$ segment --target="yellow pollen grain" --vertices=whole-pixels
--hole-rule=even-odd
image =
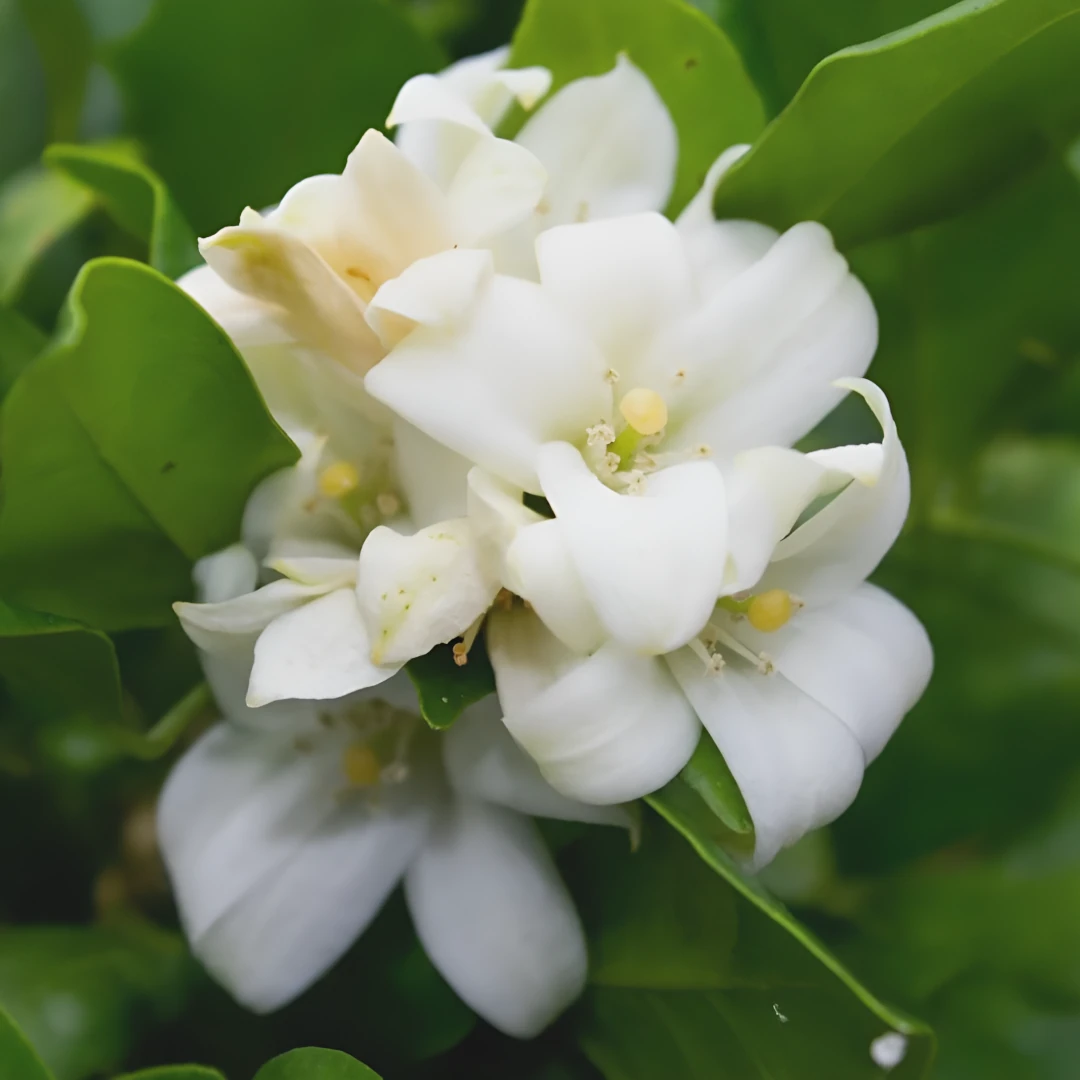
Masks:
[[[780,589],[772,589],[751,598],[746,613],[750,625],[762,632],[774,632],[783,627],[790,619],[794,611],[791,595],[787,591]]]
[[[667,425],[668,415],[666,404],[659,394],[647,388],[636,388],[624,395],[619,404],[619,410],[629,426],[641,435],[656,435]]]
[[[346,748],[343,755],[343,766],[346,777],[350,784],[357,787],[370,787],[377,783],[380,777],[381,765],[378,757],[370,747],[363,743],[353,743]]]
[[[400,500],[394,494],[385,492],[377,495],[376,500],[376,506],[380,514],[384,517],[392,517],[400,512],[401,506]]]
[[[320,493],[329,498],[340,498],[348,494],[358,486],[360,477],[357,468],[350,463],[342,460],[330,465],[321,472],[318,478],[318,486]]]

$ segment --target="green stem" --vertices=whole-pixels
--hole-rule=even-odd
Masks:
[[[121,746],[127,753],[144,760],[152,760],[160,757],[168,751],[191,722],[211,704],[212,698],[209,686],[204,681],[194,687],[179,701],[148,731],[142,734],[129,731],[118,732]]]

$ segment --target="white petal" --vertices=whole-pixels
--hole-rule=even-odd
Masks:
[[[512,588],[506,562],[507,552],[520,530],[543,519],[540,515],[523,504],[523,491],[478,468],[472,468],[467,477],[467,511],[473,534],[480,549],[481,556],[492,575],[508,588]]]
[[[159,834],[185,926],[195,952],[211,972],[246,1006],[261,1013],[280,1007],[298,995],[336,961],[377,912],[424,840],[430,821],[430,810],[409,791],[389,789],[375,811],[362,799],[341,799],[345,780],[338,754],[300,754],[290,742],[239,734],[222,726],[207,734],[178,764],[165,788],[159,808]]]
[[[550,784],[570,798],[601,804],[623,803],[650,793],[669,781],[688,761],[696,745],[700,727],[687,701],[660,660],[636,655],[611,642],[586,659],[560,646],[534,615],[517,611],[493,613],[488,622],[488,643],[506,726],[519,744],[531,755]]]
[[[584,935],[571,899],[532,822],[510,812],[476,802],[459,801],[434,827],[430,840],[406,874],[406,896],[417,932],[431,960],[461,998],[490,1023],[506,1033],[523,1038],[535,1036],[580,994],[585,984],[587,962]]]
[[[692,269],[699,295],[709,297],[763,257],[779,236],[776,231],[755,221],[719,221],[715,218],[713,204],[716,187],[726,171],[750,149],[749,145],[736,145],[725,150],[711,168],[702,187],[676,220],[676,226]]]
[[[455,250],[419,260],[380,288],[367,309],[367,320],[386,348],[393,348],[418,326],[440,329],[454,325],[466,319],[471,313],[482,289],[493,274],[492,253],[482,250]]]
[[[524,126],[516,140],[536,155],[548,171],[550,179],[546,195],[547,212],[539,215],[539,228],[665,208],[673,187],[679,142],[670,115],[646,76],[623,55],[607,75],[574,80],[551,97]]]
[[[367,275],[373,289],[400,273],[416,260],[450,248],[455,241],[448,205],[439,188],[381,133],[369,129],[349,158],[342,176],[352,194],[354,213],[350,220],[357,248],[366,256],[354,269]]]
[[[642,384],[635,377],[636,359],[645,352],[658,332],[690,309],[693,296],[690,269],[676,228],[658,213],[648,213],[578,225],[561,226],[546,231],[537,239],[536,252],[542,286],[585,330],[620,374],[620,393]]]
[[[859,741],[868,763],[880,753],[900,722],[922,694],[930,678],[934,658],[928,636],[918,619],[901,603],[874,585],[866,584],[826,608],[801,610],[782,630],[768,634],[757,632],[747,623],[738,623],[737,636],[752,649],[767,652],[780,673],[843,721]]]
[[[189,271],[175,283],[201,306],[225,331],[238,349],[246,353],[248,349],[286,344],[292,340],[275,316],[273,308],[227,284],[215,270],[206,264]]]
[[[882,427],[884,433],[881,456],[870,455],[881,464],[877,477],[866,474],[866,454],[826,455],[821,459],[831,467],[845,463],[858,469],[860,477],[778,545],[771,568],[765,576],[766,587],[783,580],[783,587],[798,594],[810,604],[823,604],[849,591],[869,575],[895,541],[906,517],[910,499],[910,480],[907,462],[885,395],[874,384],[862,379],[844,381],[843,387],[864,396]]]
[[[459,167],[447,191],[456,236],[460,244],[480,244],[525,220],[541,201],[547,182],[547,172],[536,157],[517,143],[488,136],[478,140]]]
[[[193,577],[199,602],[212,604],[233,599],[253,591],[257,585],[258,565],[253,555],[243,544],[238,543],[199,560],[193,566]]]
[[[398,483],[404,495],[411,520],[420,528],[438,521],[465,516],[467,509],[467,478],[472,465],[466,459],[439,444],[405,421],[395,419],[393,430],[394,460]]]
[[[601,353],[567,321],[536,284],[496,274],[477,302],[472,318],[460,329],[437,330],[419,327],[368,374],[366,384],[369,393],[434,439],[522,489],[539,493],[535,470],[539,446],[554,439],[582,440],[586,428],[610,416],[612,390],[603,377],[607,366]],[[453,262],[443,262],[452,273]]]
[[[602,624],[613,638],[640,652],[662,654],[682,645],[698,634],[707,621],[723,584],[726,559],[727,520],[723,478],[712,462],[689,462],[648,475],[642,495],[619,494],[606,487],[588,468],[578,451],[566,444],[552,443],[541,448],[539,474],[543,490],[564,530],[565,538],[585,589]]]
[[[756,837],[753,865],[756,870],[768,863],[782,847],[789,846],[807,832],[832,821],[850,805],[860,786],[865,764],[860,744],[843,722],[780,674],[762,675],[738,657],[727,656],[728,663],[720,674],[709,670],[693,652],[685,648],[667,657],[668,664],[731,770],[754,822]]]
[[[353,588],[337,590],[274,620],[260,636],[255,648],[255,661],[248,694],[248,704],[255,707],[279,700],[295,698],[321,700],[337,698],[356,690],[377,685],[392,676],[402,665],[377,665],[372,662],[370,642]]]
[[[488,135],[490,130],[469,102],[438,76],[430,74],[420,74],[409,79],[399,91],[386,122],[388,128],[418,121],[438,120],[455,124],[473,131],[481,135]]]
[[[436,645],[458,637],[487,610],[499,589],[499,582],[487,573],[466,518],[437,523],[408,537],[382,525],[371,532],[361,551],[357,595],[372,645],[371,659],[378,664],[401,664],[426,653]]]
[[[172,880],[186,931],[194,941],[267,874],[281,866],[336,808],[331,793],[336,783],[345,780],[339,757],[332,753],[299,753],[291,738],[267,736],[222,723],[204,734],[182,757],[170,774],[158,804],[158,830],[161,846]]]
[[[666,395],[671,416],[667,445],[674,448],[707,444],[724,456],[746,448],[768,444],[788,445],[815,424],[840,398],[831,381],[842,375],[859,375],[865,370],[876,346],[876,316],[871,301],[834,248],[828,231],[814,223],[801,223],[780,237],[764,256],[712,296],[698,314],[659,338],[647,362],[653,371],[651,386],[670,385]]]
[[[239,226],[231,226],[200,242],[200,250],[208,263],[232,287],[278,309],[283,325],[300,339],[324,351],[352,368],[363,372],[377,356],[378,343],[365,322],[361,301],[316,251],[302,241],[261,219],[254,211],[245,210]]]
[[[334,584],[301,585],[292,581],[283,580],[274,582],[255,591],[222,602],[202,604],[178,602],[173,607],[190,639],[201,648],[211,651],[228,643],[228,637],[250,635],[262,631],[276,618],[327,592]]]
[[[810,455],[778,447],[761,447],[738,454],[724,470],[728,501],[731,571],[723,589],[728,595],[751,588],[760,580],[778,544],[789,532],[802,512],[819,496],[830,488],[834,472]]]
[[[544,779],[535,763],[514,740],[502,722],[502,713],[496,698],[490,697],[466,709],[442,738],[443,756],[448,775],[455,790],[466,796],[492,802],[527,815],[564,820],[632,827],[630,813],[621,806],[599,806],[570,799],[558,792]]]
[[[528,601],[547,627],[565,644],[576,652],[588,654],[596,650],[608,636],[586,592],[569,547],[563,522],[557,519],[539,522],[519,531],[507,552],[504,583],[510,591]]]

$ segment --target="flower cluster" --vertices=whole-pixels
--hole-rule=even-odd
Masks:
[[[673,779],[706,732],[727,760],[755,824],[754,867],[849,806],[865,770],[926,685],[932,658],[923,628],[901,604],[865,580],[898,535],[909,503],[908,467],[884,395],[862,377],[877,345],[874,306],[821,225],[805,222],[782,234],[756,223],[713,219],[712,191],[744,147],[726,151],[675,222],[663,216],[674,181],[678,137],[649,80],[625,57],[607,75],[570,82],[531,114],[513,142],[494,134],[514,103],[531,111],[550,89],[545,69],[506,70],[503,50],[406,83],[389,117],[397,143],[369,130],[339,175],[304,179],[268,214],[250,211],[201,245],[207,264],[180,282],[233,337],[275,416],[303,452],[299,464],[261,484],[245,513],[244,542],[198,565],[199,603],[177,605],[227,719],[193,746],[169,780],[160,809],[162,841],[188,935],[207,966],[249,1006],[269,1010],[293,998],[343,953],[401,879],[417,931],[433,962],[466,1003],[506,1032],[534,1035],[579,993],[585,977],[585,945],[577,914],[529,815],[632,827],[629,804]],[[440,734],[425,728],[403,666],[449,641],[463,665],[482,625],[499,690]],[[881,442],[802,454],[791,447],[850,391],[863,398],[882,428]]]

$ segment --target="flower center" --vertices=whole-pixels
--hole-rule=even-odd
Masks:
[[[771,633],[780,630],[803,605],[802,601],[785,590],[773,589],[739,599],[724,597],[718,601],[717,607],[731,614],[735,619],[746,618],[752,627],[760,632]],[[751,662],[761,674],[770,675],[774,669],[773,661],[767,653],[754,651],[741,643],[737,638],[714,622],[710,622],[698,637],[690,642],[690,646],[712,672],[720,673],[726,664],[721,650],[726,650]]]

